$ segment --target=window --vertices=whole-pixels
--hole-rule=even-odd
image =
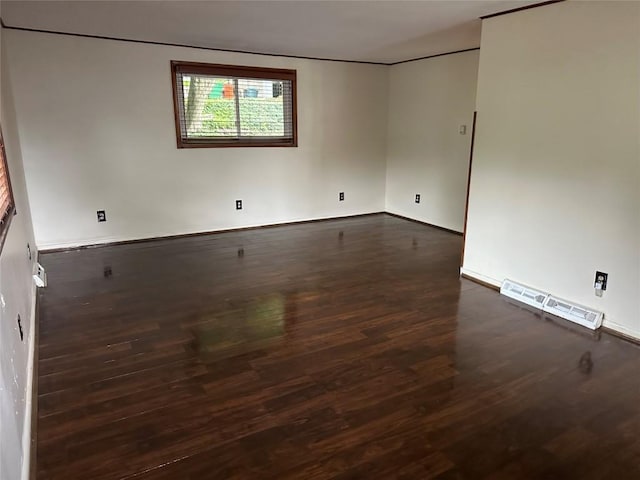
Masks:
[[[11,220],[15,211],[15,206],[12,193],[8,169],[6,161],[6,157],[3,139],[1,129],[0,130],[0,250],[1,250]]]
[[[200,147],[265,146],[297,147],[296,99],[296,70],[291,70],[208,64],[171,61],[177,142],[178,148]]]

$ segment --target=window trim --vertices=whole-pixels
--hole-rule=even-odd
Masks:
[[[0,212],[1,217],[0,218],[0,254],[3,248],[12,219],[17,214],[11,181],[3,136],[1,126],[0,127],[0,156],[2,157],[0,160],[3,164],[4,169],[7,181],[9,196],[9,205],[6,212]]]
[[[175,129],[176,133],[177,148],[217,148],[240,147],[298,147],[297,122],[297,70],[271,68],[189,62],[171,60],[171,77],[173,96]],[[271,141],[259,138],[251,139],[244,138],[240,139],[227,138],[183,139],[180,123],[180,105],[178,97],[180,93],[177,88],[176,76],[178,73],[212,75],[245,78],[260,78],[274,80],[282,80],[291,81],[292,99],[292,139],[285,141],[279,140]]]

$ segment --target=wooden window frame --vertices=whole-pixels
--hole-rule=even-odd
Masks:
[[[256,67],[177,61],[171,61],[171,70],[173,94],[175,128],[177,143],[177,148],[216,148],[239,147],[297,147],[297,87],[296,83],[297,75],[297,70]],[[215,75],[216,76],[254,79],[259,78],[273,80],[282,80],[291,82],[292,109],[291,113],[292,129],[292,138],[285,141],[280,139],[274,140],[263,139],[259,137],[237,139],[220,137],[216,138],[196,139],[189,139],[183,138],[180,122],[180,108],[181,102],[178,96],[182,94],[178,89],[176,78],[178,73],[187,74]]]
[[[4,169],[7,181],[9,197],[9,202],[7,210],[4,212],[0,212],[0,253],[1,253],[12,219],[16,213],[15,202],[11,182],[3,136],[1,126],[0,128],[0,153],[2,165]]]

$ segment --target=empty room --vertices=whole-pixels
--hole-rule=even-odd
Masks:
[[[596,0],[379,0],[237,1],[0,0],[0,480],[455,479],[640,479],[640,1]]]

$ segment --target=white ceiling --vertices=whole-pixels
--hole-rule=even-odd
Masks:
[[[198,1],[186,0],[146,1],[104,1],[100,0],[70,1],[25,1],[1,0],[0,13],[6,26],[75,33],[252,52],[311,57],[388,63],[476,47],[480,44],[480,16],[539,2],[519,0],[430,0],[288,1]]]

